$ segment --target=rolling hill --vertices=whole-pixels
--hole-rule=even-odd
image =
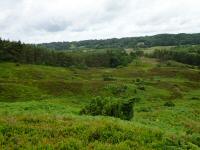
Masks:
[[[200,71],[197,67],[193,67],[172,61],[161,62],[155,59],[142,57],[136,59],[126,67],[110,68],[90,68],[84,69],[60,67],[53,67],[41,65],[34,65],[20,64],[4,62],[0,63],[0,149],[199,149],[200,126],[200,103],[199,99],[200,95]],[[134,107],[134,116],[131,121],[127,121],[112,117],[104,116],[100,116],[80,115],[80,110],[86,105],[96,96],[116,98],[120,98],[122,101],[132,97],[139,97]],[[104,77],[112,78],[112,80],[108,80]],[[126,90],[121,90],[125,86]]]
[[[100,40],[91,40],[68,42],[58,42],[46,43],[38,44],[38,46],[56,50],[70,50],[89,49],[106,49],[110,48],[119,49],[126,48],[145,47],[165,46],[190,45],[196,45],[200,44],[200,35],[199,33],[191,34],[179,33],[181,34],[160,34],[152,36],[134,37],[130,37],[118,39],[117,38]]]

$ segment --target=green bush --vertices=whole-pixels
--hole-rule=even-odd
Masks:
[[[20,66],[20,63],[16,63],[15,65],[16,67]]]
[[[191,97],[192,100],[199,100],[200,98],[196,96]]]
[[[77,63],[76,68],[84,70],[87,70],[88,68],[88,66],[86,64],[82,63],[83,64],[78,64]]]
[[[138,77],[135,81],[136,86],[137,84],[137,89],[145,91],[146,90],[144,84],[144,80],[139,78]]]
[[[136,84],[137,83],[140,83],[142,81],[140,80],[142,79],[139,78],[135,79]]]
[[[140,85],[139,84],[138,89],[141,90],[145,91],[145,89],[144,85]]]
[[[101,77],[103,77],[103,81],[114,81],[115,80],[112,75],[105,74]]]
[[[128,89],[128,86],[124,84],[109,84],[105,86],[105,90],[109,91],[113,96],[118,96],[116,97],[122,96],[127,93]]]
[[[94,115],[92,116],[99,115],[110,116],[120,118],[126,120],[131,120],[133,117],[134,110],[133,108],[135,100],[135,98],[130,99],[126,100],[115,99],[113,98],[108,97],[106,98],[97,97],[92,100],[91,101],[88,105],[83,108],[80,113],[81,114]]]
[[[120,85],[122,86],[117,86],[112,89],[112,93],[115,95],[117,95],[118,93],[118,95],[126,92],[128,88],[126,85]]]
[[[175,105],[172,101],[168,101],[166,102],[165,102],[164,106],[170,107],[174,107]]]
[[[151,107],[141,107],[136,111],[141,112],[151,112],[152,111]]]

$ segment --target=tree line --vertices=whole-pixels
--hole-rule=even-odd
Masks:
[[[39,44],[39,46],[57,50],[68,50],[87,49],[85,48],[92,49],[112,48],[129,48],[144,47],[163,46],[168,46],[187,45],[195,45],[200,44],[200,33],[196,34],[186,34],[183,33],[179,34],[162,34],[151,36],[136,37],[132,37],[117,39],[117,38],[101,40],[89,40],[74,42],[59,42],[47,43]]]
[[[175,61],[187,64],[192,65],[200,66],[200,46],[179,46],[172,48],[168,50],[167,49],[163,50],[159,50],[159,49],[154,51],[153,54],[149,55],[152,57],[157,58],[163,61],[168,60],[175,60]]]
[[[116,50],[114,51],[110,50],[103,52],[83,53],[85,52],[66,52],[60,51],[50,50],[46,48],[39,47],[35,45],[25,44],[20,42],[13,42],[6,40],[4,40],[0,39],[0,61],[13,62],[19,63],[34,64],[46,65],[57,66],[68,67],[72,66],[83,67],[116,67],[121,65],[124,66],[131,62],[133,57],[122,50]]]

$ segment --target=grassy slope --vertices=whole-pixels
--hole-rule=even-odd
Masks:
[[[159,64],[156,60],[143,58],[141,60],[137,60],[132,63],[128,67],[115,69],[97,69],[93,68],[86,70],[71,69],[30,65],[23,65],[17,66],[11,63],[0,63],[0,149],[37,149],[128,149],[198,149],[200,136],[200,93],[200,71],[196,69],[192,69],[176,63],[170,66],[163,64]],[[99,95],[104,96],[121,97],[125,99],[129,97],[137,96],[141,97],[141,101],[137,102],[135,106],[135,117],[131,122],[109,117],[102,117],[80,116],[79,111],[91,98]],[[126,92],[122,93],[113,94],[113,89],[125,85],[129,88]],[[135,80],[139,78],[144,82],[145,87],[145,91],[138,90]],[[114,81],[103,81],[101,76],[105,74],[111,74],[116,80]],[[171,100],[177,105],[174,107],[165,107],[164,102]],[[137,88],[137,93],[134,92]]]

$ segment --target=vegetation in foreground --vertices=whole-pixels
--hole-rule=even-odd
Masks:
[[[126,67],[110,68],[89,68],[85,69],[54,67],[41,66],[37,65],[26,65],[11,63],[0,63],[0,149],[99,149],[195,149],[199,149],[200,129],[200,69],[172,61],[168,62],[160,62],[151,58],[141,58],[135,60]],[[137,97],[134,107],[134,117],[129,121],[122,120],[118,118],[103,116],[80,115],[80,111],[88,105],[89,105],[91,100],[97,96],[108,97],[115,99],[127,100],[134,97]]]
[[[99,115],[106,116],[110,116],[123,119],[124,120],[131,120],[133,116],[133,107],[135,100],[135,98],[126,100],[119,99],[115,99],[111,97],[105,98],[99,97],[95,97],[97,98],[92,99],[92,101],[80,111],[80,114],[92,115],[95,116]]]

